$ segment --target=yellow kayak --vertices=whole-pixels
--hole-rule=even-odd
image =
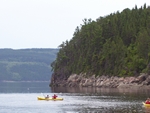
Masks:
[[[62,101],[64,99],[62,98],[58,98],[58,97],[55,99],[51,97],[47,98],[40,96],[38,96],[37,99],[40,100],[51,100],[58,101],[56,100]]]
[[[145,107],[150,107],[150,104],[146,104],[144,101],[143,104]]]

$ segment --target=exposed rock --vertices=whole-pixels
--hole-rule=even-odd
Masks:
[[[142,74],[138,77],[137,78],[139,84],[146,80],[146,78],[149,76],[145,74]]]
[[[57,80],[56,86],[60,86],[75,87],[91,87],[108,88],[128,88],[135,87],[133,88],[145,87],[150,88],[150,75],[144,74],[146,73],[141,73],[141,75],[137,77],[125,77],[109,76],[103,76],[105,75],[97,77],[95,75],[88,77],[87,78],[85,73],[83,74],[78,75],[76,74],[72,74],[67,80],[62,82],[63,81],[59,82]]]

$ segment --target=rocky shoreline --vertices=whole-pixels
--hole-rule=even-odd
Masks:
[[[54,82],[55,81],[51,81],[53,85],[58,86],[65,87],[63,86],[68,87],[89,87],[106,88],[150,88],[150,75],[143,73],[141,73],[140,76],[132,77],[125,77],[109,76],[103,76],[95,77],[95,75],[94,75],[90,77],[86,77],[86,74],[82,74],[78,75],[77,74],[73,74],[66,80],[58,80],[58,79]]]

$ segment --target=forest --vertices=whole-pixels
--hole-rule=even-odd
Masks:
[[[60,48],[56,58],[51,64],[53,72],[53,77],[66,80],[71,74],[77,74],[84,73],[88,76],[94,75],[99,76],[105,75],[110,76],[118,76],[122,77],[129,76],[137,76],[141,73],[146,73],[150,74],[150,7],[145,4],[138,9],[136,5],[131,9],[127,8],[120,12],[118,11],[110,14],[104,17],[98,17],[95,21],[91,19],[83,19],[83,25],[77,26],[74,32],[72,39],[69,42],[68,40],[59,45]]]
[[[50,81],[52,70],[50,66],[51,62],[55,60],[58,49],[16,49],[18,50],[10,49],[0,49],[0,81]]]

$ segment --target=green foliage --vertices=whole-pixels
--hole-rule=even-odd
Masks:
[[[2,82],[2,80],[17,81],[49,81],[52,73],[51,70],[50,64],[56,57],[56,55],[58,51],[58,49],[22,49],[18,50],[6,49],[0,49],[0,70],[0,77]]]
[[[104,75],[108,75],[110,76],[114,75],[119,76],[131,76],[138,75],[142,72],[150,72],[150,66],[148,67],[150,60],[150,7],[146,7],[145,3],[144,6],[138,9],[137,6],[131,10],[127,8],[120,13],[119,12],[111,14],[105,17],[101,17],[94,21],[90,19],[83,19],[83,25],[77,27],[74,33],[73,38],[69,41],[63,42],[60,47],[56,60],[52,63],[52,67],[54,71],[54,76],[59,79],[68,77],[74,73],[80,74],[78,73],[94,74],[98,76]]]

